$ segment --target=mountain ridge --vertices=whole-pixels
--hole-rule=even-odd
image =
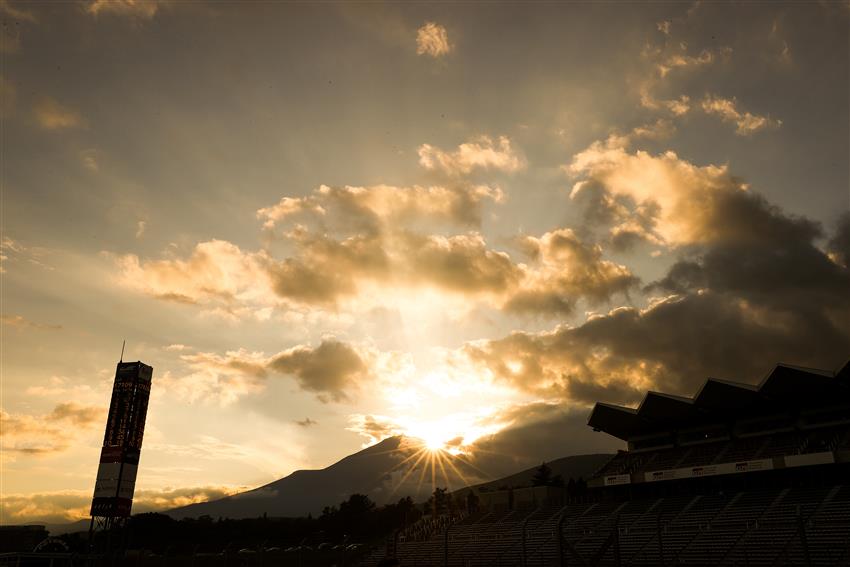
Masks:
[[[178,519],[205,515],[238,519],[266,515],[280,517],[295,517],[320,514],[323,508],[339,504],[355,493],[365,494],[380,505],[408,496],[419,502],[425,501],[432,493],[431,479],[436,477],[435,486],[447,486],[453,492],[473,488],[528,484],[536,467],[525,469],[507,476],[495,478],[482,477],[477,467],[462,458],[443,453],[428,453],[416,440],[396,435],[348,456],[322,469],[300,469],[286,476],[256,488],[215,500],[193,504],[168,510],[163,512]],[[565,479],[582,476],[586,478],[610,458],[611,454],[591,454],[564,457],[547,462],[554,474],[561,474]],[[442,460],[442,467],[436,460]]]

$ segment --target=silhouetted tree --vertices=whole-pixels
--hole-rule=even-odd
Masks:
[[[472,513],[478,510],[480,500],[476,494],[472,490],[468,490],[466,498],[466,507],[468,512]]]
[[[439,515],[448,513],[450,506],[447,488],[436,487],[433,493],[426,504],[425,509],[431,512],[435,517]]]
[[[532,478],[532,486],[550,486],[552,482],[552,472],[550,467],[544,462],[537,468]]]

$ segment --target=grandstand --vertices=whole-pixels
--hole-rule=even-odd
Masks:
[[[586,493],[567,494],[530,505],[515,504],[512,509],[485,509],[442,518],[427,517],[397,534],[390,545],[368,556],[363,565],[375,565],[384,557],[396,558],[401,565],[502,566],[597,565],[850,565],[850,363],[836,373],[778,364],[758,386],[709,378],[692,399],[649,391],[636,409],[598,402],[589,416],[589,427],[622,440],[626,446],[589,479]]]

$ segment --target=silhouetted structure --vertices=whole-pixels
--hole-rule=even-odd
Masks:
[[[0,526],[0,553],[23,551],[32,551],[37,545],[48,537],[48,533],[44,525],[11,525],[9,526]]]
[[[478,510],[441,521],[428,516],[406,530],[413,533],[431,525],[439,526],[418,539],[399,541],[394,550],[402,565],[490,566],[609,565],[850,565],[850,364],[833,373],[778,364],[760,384],[752,385],[709,379],[693,399],[649,391],[637,409],[597,403],[588,425],[625,441],[629,449],[618,453],[578,490],[571,478],[564,490],[564,503],[510,499],[509,506],[483,506]],[[363,565],[377,565],[385,553],[377,551]],[[499,502],[498,493],[488,493],[488,501]]]
[[[152,367],[140,362],[122,362],[117,366],[104,439],[91,508],[91,519],[90,531],[97,529],[109,529],[114,524],[130,516],[136,477],[143,437],[152,376]]]

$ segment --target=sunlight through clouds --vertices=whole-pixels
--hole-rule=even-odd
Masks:
[[[321,469],[368,445],[402,452],[388,461],[373,498],[380,504],[451,482],[453,487],[533,466],[554,456],[608,452],[615,446],[585,426],[594,401],[635,405],[647,389],[690,395],[709,374],[753,384],[773,362],[837,369],[850,346],[850,218],[847,211],[848,16],[839,3],[661,3],[649,10],[637,3],[244,3],[156,0],[0,1],[4,63],[0,84],[4,145],[2,264],[3,496],[15,521],[69,520],[86,511],[116,359],[144,361],[154,369],[137,511],[179,506],[270,483],[299,469]]]

